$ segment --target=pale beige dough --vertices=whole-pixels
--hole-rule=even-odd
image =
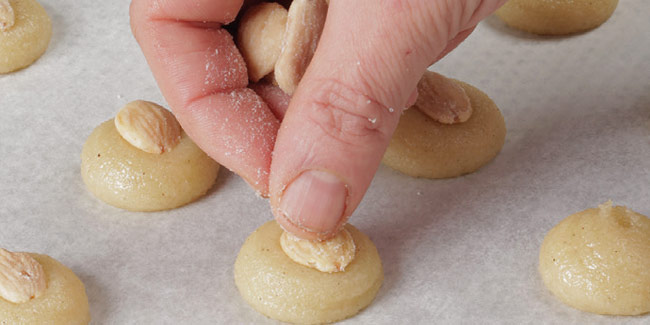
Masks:
[[[71,270],[49,256],[30,253],[33,258],[41,264],[47,278],[47,288],[43,294],[24,303],[15,304],[0,298],[0,324],[24,325],[37,324],[60,325],[80,325],[90,323],[90,317],[88,300],[83,283],[79,279]]]
[[[613,14],[619,0],[510,0],[497,11],[496,15],[511,27],[537,34],[548,35],[560,35],[580,32],[595,28],[605,22]]]
[[[430,118],[414,106],[404,112],[383,159],[383,163],[392,168],[414,177],[436,178],[445,178],[454,177],[473,172],[491,161],[498,153],[504,144],[506,132],[504,119],[498,108],[488,96],[474,87],[456,80],[465,91],[470,100],[473,111],[469,119],[465,122],[453,124],[442,124]]]
[[[134,211],[155,211],[175,208],[191,202],[204,195],[213,185],[217,177],[219,165],[206,154],[183,132],[179,143],[171,151],[160,154],[147,153],[129,144],[117,131],[113,118],[98,126],[87,139],[81,154],[81,174],[88,189],[101,200],[116,207]]]
[[[0,74],[12,72],[28,66],[38,59],[47,50],[52,33],[51,21],[44,8],[36,0],[8,0],[11,6],[15,15],[15,22],[13,26],[4,31],[0,30]]]
[[[283,231],[275,221],[269,221],[254,232],[247,238],[237,257],[234,268],[235,282],[243,298],[255,309],[268,317],[285,322],[304,324],[330,323],[353,316],[370,304],[376,295],[383,281],[383,271],[377,250],[369,238],[350,225],[345,226],[354,239],[357,249],[355,258],[342,272],[326,273],[296,263],[285,254],[280,245],[280,238]]]
[[[621,206],[612,207],[609,202],[600,206],[570,215],[549,231],[542,244],[539,257],[539,270],[543,281],[548,289],[560,300],[570,306],[588,312],[613,315],[637,315],[650,312],[650,219]]]

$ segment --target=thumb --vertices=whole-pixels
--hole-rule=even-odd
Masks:
[[[429,64],[443,52],[448,41],[467,28],[473,14],[462,12],[467,6],[450,7],[442,4],[455,3],[443,0],[396,1],[359,0],[355,1],[331,0],[328,16],[317,50],[309,67],[294,94],[276,140],[271,168],[270,183],[271,204],[276,220],[287,230],[306,239],[325,239],[336,234],[361,201],[378,167],[403,110],[419,79]]]

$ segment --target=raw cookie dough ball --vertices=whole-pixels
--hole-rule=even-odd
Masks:
[[[90,323],[90,317],[88,301],[83,283],[79,279],[71,270],[49,256],[29,253],[29,255],[41,265],[45,275],[47,287],[42,294],[23,303],[13,303],[0,297],[0,324],[38,324],[61,325],[80,325]]]
[[[81,173],[86,186],[95,196],[107,203],[117,207],[133,211],[155,211],[175,208],[191,202],[204,195],[213,185],[217,177],[219,165],[206,154],[178,127],[179,140],[161,153],[149,153],[136,147],[126,140],[117,129],[114,120],[109,120],[97,127],[87,139],[82,151]],[[158,106],[152,103],[137,101],[126,106],[144,104]],[[178,123],[174,119],[168,123]],[[171,113],[159,107],[170,115]]]
[[[235,282],[243,298],[255,309],[268,317],[285,322],[305,324],[330,323],[353,316],[370,304],[376,295],[383,281],[383,272],[380,259],[375,247],[368,237],[350,225],[344,226],[351,234],[357,249],[355,258],[342,272],[326,273],[296,263],[285,254],[280,245],[280,238],[283,231],[275,221],[268,221],[248,237],[241,249],[235,263],[234,270]]]
[[[47,49],[52,33],[51,21],[43,7],[36,0],[0,0],[0,15],[6,18],[0,17],[0,74],[11,72],[28,66],[38,59]],[[3,2],[8,3],[10,8],[3,8]],[[10,23],[3,28],[3,20]]]
[[[619,0],[510,0],[497,11],[496,15],[502,19],[506,24],[514,28],[542,35],[562,35],[580,32],[595,28],[605,22],[613,14]]]
[[[612,207],[611,201],[597,207],[570,215],[549,231],[542,244],[539,259],[539,269],[543,281],[548,289],[560,300],[570,306],[588,312],[613,315],[637,315],[650,312],[650,219],[621,206]]]
[[[432,119],[414,106],[403,113],[389,146],[383,158],[383,163],[392,168],[414,177],[437,178],[445,178],[454,177],[473,172],[486,164],[494,158],[501,149],[504,143],[506,131],[504,119],[498,108],[488,96],[474,87],[459,81],[455,81],[462,87],[470,100],[472,110],[472,114],[466,122],[451,124],[443,124]]]

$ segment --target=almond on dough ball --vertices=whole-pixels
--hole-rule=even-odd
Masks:
[[[142,101],[135,101],[126,105],[117,115],[115,119],[104,122],[93,131],[84,144],[81,156],[81,173],[87,188],[97,197],[107,203],[120,208],[135,211],[157,211],[175,208],[191,202],[204,195],[213,185],[218,175],[219,165],[206,154],[183,132],[175,118],[169,111],[153,103]]]
[[[372,241],[357,229],[349,225],[344,226],[356,243],[356,253],[353,259],[344,269],[337,272],[329,273],[295,262],[281,248],[281,238],[283,231],[276,221],[269,221],[257,229],[247,238],[240,251],[235,262],[234,271],[235,283],[243,299],[255,309],[266,316],[280,321],[301,324],[319,324],[335,322],[353,316],[372,302],[383,282],[383,271],[378,253]]]
[[[0,0],[0,74],[12,72],[27,67],[41,57],[48,47],[52,33],[52,25],[49,16],[43,7],[36,0]]]
[[[84,325],[90,322],[89,304],[84,285],[72,271],[54,259],[46,255],[30,253],[13,253],[0,248],[0,324],[37,324],[60,325]],[[14,300],[23,292],[26,286],[32,288],[28,290],[32,296],[16,302],[7,300],[7,298]],[[14,277],[11,273],[18,273],[19,278]],[[25,282],[23,278],[29,278],[31,283]]]
[[[416,106],[427,104],[420,101],[414,106],[404,111],[382,160],[385,165],[413,177],[434,178],[450,178],[474,172],[495,158],[504,144],[506,132],[504,119],[500,111],[493,101],[484,93],[471,85],[458,81],[451,80],[462,88],[469,99],[471,106],[471,115],[466,121],[450,124],[442,123],[433,119]]]

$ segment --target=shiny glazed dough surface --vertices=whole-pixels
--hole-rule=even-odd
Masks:
[[[539,269],[542,279],[549,290],[560,300],[570,306],[584,311],[601,314],[620,315],[636,315],[650,312],[650,219],[620,206],[611,208],[611,213],[606,209],[594,208],[573,214],[562,221],[547,234],[541,247],[539,258]]]
[[[47,255],[35,254],[29,254],[42,265],[47,278],[47,289],[42,295],[25,303],[15,304],[0,298],[0,324],[22,325],[37,324],[62,325],[81,325],[90,323],[89,307],[84,285],[72,271],[57,261]]]
[[[377,250],[369,238],[350,225],[345,226],[354,239],[357,249],[356,257],[343,272],[325,273],[296,263],[287,257],[280,245],[280,237],[283,231],[275,221],[269,221],[260,227],[247,238],[240,251],[235,263],[234,270],[235,282],[242,297],[255,309],[268,317],[285,322],[304,324],[328,323],[351,317],[370,304],[376,295],[383,281],[383,271]]]
[[[97,197],[107,203],[120,208],[135,211],[155,211],[175,208],[191,202],[204,195],[213,186],[218,173],[219,165],[206,154],[184,133],[179,143],[171,151],[160,154],[147,153],[133,146],[121,137],[115,127],[113,120],[109,120],[97,127],[87,139],[82,151],[81,173],[87,188]]]
[[[49,16],[43,7],[36,0],[9,0],[15,15],[15,25],[4,31],[0,31],[0,74],[11,72],[28,66],[38,59],[47,49],[52,33],[52,25]]]
[[[438,178],[445,178],[454,177],[473,172],[491,161],[501,149],[505,140],[506,131],[504,118],[498,108],[488,96],[473,86],[462,82],[456,81],[462,86],[469,98],[473,109],[472,115],[466,122],[455,124],[443,124],[433,120],[420,111],[416,107],[412,107],[405,111],[401,117],[397,128],[382,161],[386,165],[413,177]]]
[[[618,4],[618,0],[546,0],[542,1],[538,0],[509,0],[506,4],[501,7],[496,13],[506,24],[514,28],[538,34],[547,35],[559,35],[575,33],[588,30],[597,27],[603,23],[611,16]]]

